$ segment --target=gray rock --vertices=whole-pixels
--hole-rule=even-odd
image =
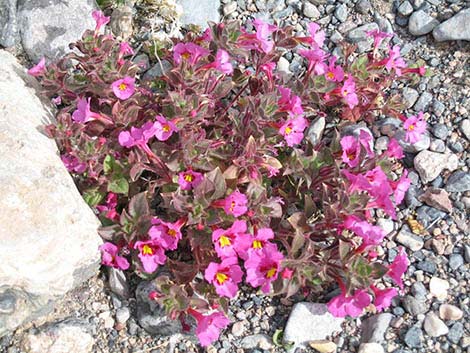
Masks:
[[[18,0],[18,10],[17,15],[21,38],[21,42],[26,53],[33,62],[37,62],[43,57],[51,59],[56,59],[69,50],[69,44],[81,38],[84,31],[88,29],[95,29],[95,22],[90,14],[97,8],[94,0],[74,1],[52,0],[49,1],[41,0]]]
[[[468,140],[470,141],[470,119],[463,119],[460,125],[460,129],[461,131],[467,139]]]
[[[432,110],[436,116],[440,117],[441,116],[442,116],[446,108],[446,107],[443,103],[436,99],[433,102],[432,106]]]
[[[419,300],[425,300],[426,298],[427,293],[428,293],[423,283],[421,282],[416,282],[412,284],[411,291],[414,297]]]
[[[448,334],[447,335],[448,340],[455,344],[459,343],[459,342],[463,335],[464,331],[464,327],[462,323],[458,322],[451,327]]]
[[[17,21],[17,0],[4,0],[0,2],[0,45],[6,47],[11,47],[19,43],[20,39],[18,26]]]
[[[420,348],[422,345],[423,338],[423,334],[422,330],[418,327],[416,326],[412,326],[406,333],[404,339],[406,345],[411,348]]]
[[[129,287],[125,273],[121,270],[110,267],[108,271],[110,289],[114,293],[123,299],[126,299],[130,297],[129,291]]]
[[[220,8],[220,0],[177,0],[177,3],[182,6],[183,10],[183,15],[181,19],[182,24],[185,25],[195,24],[203,28],[207,28],[207,21],[219,22],[220,20],[219,8]]]
[[[358,353],[383,353],[385,352],[383,346],[377,343],[363,343],[359,346]]]
[[[444,153],[446,149],[445,143],[441,140],[437,139],[433,140],[432,141],[429,148],[431,151],[440,153]]]
[[[113,34],[117,37],[123,40],[126,40],[133,35],[133,14],[134,10],[132,7],[125,5],[115,7],[111,15],[109,26]]]
[[[356,28],[348,32],[347,37],[352,43],[357,43],[363,41],[369,41],[373,42],[373,38],[372,40],[369,36],[367,36],[366,32],[376,30],[380,29],[379,28],[377,24],[373,22],[374,23],[369,23]]]
[[[449,267],[454,271],[459,269],[464,263],[464,258],[459,254],[451,254],[449,258]]]
[[[422,135],[420,140],[414,144],[410,143],[405,140],[406,134],[404,130],[401,130],[396,133],[395,137],[405,152],[414,153],[415,153],[426,150],[430,147],[431,141],[429,135],[426,133]]]
[[[320,12],[315,5],[309,2],[304,2],[303,9],[303,15],[310,19],[315,20],[319,18],[320,18],[321,14]]]
[[[453,171],[457,169],[459,161],[457,156],[453,154],[443,154],[424,150],[417,155],[414,160],[414,165],[416,170],[419,174],[422,181],[425,184],[435,179],[444,169],[448,169],[449,171]]]
[[[337,6],[334,14],[337,19],[341,22],[345,22],[348,16],[348,9],[346,5],[344,4],[339,4],[341,5]]]
[[[435,40],[439,42],[443,41],[454,40],[463,40],[470,41],[470,9],[466,9],[461,11],[457,14],[451,18],[444,22],[438,26],[433,30],[433,36]]]
[[[429,260],[423,260],[425,261],[420,261],[417,265],[417,269],[420,270],[421,270],[427,273],[433,274],[436,272],[437,268],[436,264],[433,261]]]
[[[438,219],[442,219],[446,217],[446,213],[435,208],[424,205],[417,209],[417,220],[422,223],[424,227],[428,227],[431,223]]]
[[[408,24],[408,28],[411,34],[416,36],[420,36],[429,33],[438,25],[439,25],[439,21],[426,13],[426,12],[422,10],[418,10],[411,15]]]
[[[470,174],[469,172],[457,171],[450,176],[447,181],[445,189],[449,192],[464,192],[470,190]]]
[[[408,87],[406,87],[403,91],[403,98],[405,105],[406,108],[408,109],[412,107],[418,99],[419,95],[418,91],[412,88]]]
[[[426,316],[424,322],[424,328],[427,334],[432,337],[437,337],[442,336],[448,334],[449,330],[445,323],[433,312],[429,312]]]
[[[414,106],[414,110],[417,112],[424,111],[427,109],[431,102],[433,97],[431,93],[427,92],[423,92],[417,101]]]
[[[409,1],[405,0],[397,9],[398,13],[405,17],[410,15],[413,11],[413,8]]]
[[[433,135],[440,139],[445,140],[449,134],[449,131],[446,125],[444,124],[435,124],[433,127],[432,131]]]
[[[364,14],[364,15],[369,13],[372,9],[372,6],[369,0],[359,0],[356,4],[356,9],[359,13]]]
[[[413,251],[417,251],[423,248],[424,244],[424,242],[422,238],[415,234],[402,227],[400,231],[397,235],[395,239],[397,242],[403,245],[409,249]]]
[[[44,125],[53,121],[52,109],[47,101],[42,100],[36,95],[39,90],[37,81],[26,73],[24,69],[11,54],[0,49],[0,100],[2,107],[0,118],[0,191],[2,197],[0,201],[0,250],[2,254],[2,265],[0,269],[0,298],[11,298],[5,302],[8,314],[0,313],[0,337],[25,322],[33,320],[53,309],[53,301],[95,274],[99,268],[100,256],[98,248],[102,242],[97,232],[100,223],[78,192],[74,183],[59,157],[56,143],[44,134]]]
[[[145,81],[146,80],[152,80],[156,78],[162,77],[164,75],[169,71],[172,69],[172,65],[169,61],[165,60],[161,60],[161,64],[157,63],[145,73],[143,77]]]
[[[381,343],[384,341],[384,337],[387,330],[393,317],[393,315],[389,313],[383,313],[372,316],[364,321],[363,321],[362,325],[362,329],[361,342],[368,343]]]
[[[130,311],[128,307],[123,307],[116,310],[116,318],[117,322],[121,324],[125,324],[130,317]]]
[[[322,137],[325,127],[326,122],[324,117],[319,117],[313,121],[308,130],[307,134],[307,138],[312,145],[314,146],[319,143]]]
[[[283,335],[283,339],[284,343],[293,342],[295,347],[303,346],[311,341],[323,340],[337,332],[342,330],[341,325],[344,320],[343,318],[337,318],[329,313],[325,304],[302,302],[299,303],[295,304],[289,316]],[[315,331],[311,329],[315,327]]]
[[[92,353],[94,342],[92,328],[87,321],[78,319],[69,319],[58,323],[51,324],[41,327],[35,332],[33,331],[25,335],[21,342],[21,348],[30,353],[43,353],[47,352],[54,353],[67,353],[71,352]]]
[[[402,300],[402,305],[407,312],[414,316],[415,316],[426,313],[427,312],[429,308],[425,301],[423,300],[419,300],[413,296],[407,295]]]
[[[224,16],[226,16],[236,11],[237,7],[237,2],[229,2],[223,6],[223,12]]]
[[[466,263],[470,263],[470,244],[463,244],[464,250],[464,258],[466,262]]]
[[[273,348],[273,344],[272,339],[268,335],[262,334],[257,334],[253,335],[247,336],[242,339],[240,344],[243,349],[251,349],[260,348],[265,350],[269,350]]]

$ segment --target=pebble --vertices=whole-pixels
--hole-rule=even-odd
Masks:
[[[318,341],[313,341],[309,343],[309,346],[317,351],[317,352],[322,353],[332,353],[336,352],[337,348],[337,345],[333,342],[326,340],[320,340]]]
[[[121,270],[110,267],[108,267],[108,271],[109,283],[111,291],[120,297],[120,298],[125,299],[129,298],[129,287],[125,273]]]
[[[432,101],[433,97],[433,96],[431,93],[427,92],[423,92],[418,99],[414,106],[414,110],[419,112],[421,111],[425,112]]]
[[[438,24],[439,26],[439,21],[434,18],[428,14],[423,10],[418,10],[411,15],[408,24],[408,28],[411,34],[415,36],[419,36],[424,35],[431,32]]]
[[[433,32],[433,36],[436,41],[461,40],[470,40],[470,28],[467,23],[470,23],[470,9],[466,9],[461,11],[457,14],[451,18],[441,24],[435,28]]]
[[[379,30],[377,23],[369,23],[364,25],[363,25],[352,30],[348,32],[347,37],[351,42],[356,43],[366,40],[369,38],[366,33],[369,31]]]
[[[231,331],[233,335],[238,337],[243,335],[244,334],[246,330],[246,326],[244,321],[238,321],[233,324],[232,327]]]
[[[358,353],[383,353],[385,352],[383,346],[377,343],[362,343],[359,347]]]
[[[439,308],[439,315],[442,320],[450,320],[455,321],[460,320],[463,316],[463,311],[457,307],[453,305],[449,304],[442,304]]]
[[[447,126],[443,124],[437,124],[433,126],[432,131],[433,135],[440,139],[445,140],[449,134],[449,132]]]
[[[466,138],[466,139],[470,141],[470,119],[463,119],[460,125],[460,130]]]
[[[334,14],[337,19],[341,22],[345,22],[348,16],[348,9],[346,5],[344,4],[339,4],[341,5],[337,6]]]
[[[223,14],[226,16],[230,14],[231,14],[236,11],[237,7],[237,3],[235,2],[230,2],[223,6]]]
[[[458,171],[454,173],[448,178],[445,189],[449,192],[460,192],[469,191],[470,189],[470,173],[468,172]]]
[[[452,171],[457,169],[459,161],[457,156],[453,154],[442,154],[425,150],[419,153],[414,159],[414,165],[417,172],[418,172],[423,183],[427,183],[433,180],[438,177],[441,172],[445,169]]]
[[[356,9],[359,13],[363,14],[367,14],[368,13],[372,10],[372,6],[369,0],[359,0],[356,4]]]
[[[273,344],[272,339],[268,335],[262,334],[254,334],[256,335],[252,335],[244,337],[241,341],[240,346],[244,349],[252,349],[259,348],[263,349],[268,350],[272,349],[274,345]]]
[[[414,326],[409,329],[408,330],[405,335],[404,340],[407,346],[411,348],[420,348],[422,345],[423,338],[423,334],[422,330],[418,327]]]
[[[405,1],[397,8],[398,13],[405,17],[410,15],[413,11],[413,8],[409,1]]]
[[[417,251],[423,248],[424,244],[424,242],[422,238],[415,234],[409,231],[403,227],[400,231],[395,238],[396,241],[409,249],[413,251]]]
[[[445,323],[433,312],[431,312],[426,315],[424,322],[424,328],[427,334],[432,337],[437,337],[442,336],[448,334],[449,330]]]
[[[381,313],[370,317],[363,322],[361,326],[362,328],[361,341],[365,343],[381,343],[384,341],[384,337],[387,330],[393,317],[393,315],[389,313]]]
[[[447,337],[451,342],[456,344],[459,343],[459,342],[463,335],[464,331],[464,327],[462,323],[458,322],[451,327],[448,334],[447,333]]]
[[[412,88],[408,87],[406,87],[403,91],[403,98],[405,105],[405,107],[409,109],[410,108],[415,104],[419,96],[419,95],[418,91]]]
[[[430,293],[438,299],[441,300],[445,300],[447,297],[447,292],[450,286],[448,281],[441,279],[437,277],[432,277],[429,283],[429,285]]]
[[[411,291],[414,297],[420,300],[425,300],[426,298],[427,293],[428,293],[423,283],[421,282],[416,282],[412,284]]]
[[[463,259],[462,255],[458,254],[451,254],[449,258],[449,266],[453,272],[459,269],[464,263],[464,259]]]
[[[120,307],[116,312],[116,318],[117,322],[121,324],[125,324],[130,317],[130,311],[128,307]]]
[[[303,14],[307,17],[313,20],[315,20],[321,17],[321,13],[320,12],[315,5],[307,1],[306,1],[303,6]]]
[[[428,306],[424,300],[419,300],[413,296],[407,295],[402,300],[402,304],[406,311],[411,314],[411,315],[416,316],[420,314],[424,314],[428,311]]]
[[[326,121],[324,117],[319,117],[313,121],[308,130],[307,134],[307,138],[313,146],[316,146],[320,141],[324,131],[326,123]]]

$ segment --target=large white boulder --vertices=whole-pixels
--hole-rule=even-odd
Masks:
[[[98,270],[100,257],[98,248],[101,242],[97,230],[99,222],[92,211],[83,200],[76,188],[72,179],[60,160],[55,142],[46,136],[43,131],[44,125],[50,123],[53,116],[50,105],[38,97],[38,82],[33,78],[28,76],[25,70],[10,53],[0,50],[0,252],[1,256],[0,277],[0,337],[23,323],[37,318],[50,310],[55,299],[89,278]]]

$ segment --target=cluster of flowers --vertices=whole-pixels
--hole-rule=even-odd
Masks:
[[[394,161],[405,157],[400,142],[391,137],[386,151],[378,156],[373,149],[373,138],[367,129],[359,129],[357,135],[339,137],[331,133],[313,145],[305,140],[305,131],[313,119],[323,116],[334,121],[338,107],[343,121],[365,118],[376,112],[402,119],[406,143],[417,143],[427,129],[423,114],[406,118],[384,92],[393,80],[414,74],[425,75],[424,67],[407,67],[398,47],[388,48],[385,57],[380,54],[384,39],[392,35],[378,31],[368,33],[374,40],[373,52],[358,59],[346,45],[342,61],[324,50],[325,34],[315,22],[309,25],[309,37],[294,37],[290,28],[282,29],[259,20],[253,20],[253,32],[233,23],[215,24],[201,35],[191,33],[164,56],[175,68],[152,82],[140,82],[137,66],[127,59],[135,53],[128,43],[116,43],[112,36],[101,33],[110,19],[99,12],[93,12],[97,28],[84,34],[84,40],[75,45],[83,55],[71,54],[58,63],[47,66],[43,59],[28,73],[40,78],[47,94],[60,109],[56,124],[47,129],[61,147],[63,161],[68,170],[78,176],[78,185],[88,203],[97,211],[104,225],[102,233],[106,241],[101,247],[103,264],[124,270],[132,270],[146,278],[153,276],[166,283],[151,297],[164,306],[172,318],[183,320],[188,314],[197,320],[196,332],[202,345],[209,345],[230,322],[224,313],[225,298],[235,298],[242,281],[266,293],[293,295],[298,289],[325,290],[331,282],[337,282],[342,292],[327,304],[334,316],[359,316],[372,302],[378,312],[387,308],[398,290],[378,283],[385,275],[403,289],[402,277],[409,263],[402,248],[391,264],[386,266],[375,250],[387,235],[374,221],[375,210],[396,219],[396,210],[410,184],[406,171],[397,176]],[[306,59],[306,69],[297,81],[287,80],[276,69],[281,49],[296,51]],[[171,278],[158,275],[158,268],[163,265],[170,270]],[[80,64],[70,71],[71,57]]]

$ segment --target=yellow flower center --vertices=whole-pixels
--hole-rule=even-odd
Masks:
[[[144,245],[142,249],[143,256],[144,255],[153,255],[153,249],[148,245]]]
[[[355,157],[355,154],[351,153],[350,152],[347,156],[350,161],[351,159],[351,161],[355,159],[356,155]]]
[[[167,124],[163,126],[163,131],[166,132],[170,131],[170,126]]]
[[[331,71],[327,73],[327,77],[330,79],[334,79],[335,76],[333,72],[332,73]]]
[[[186,60],[190,58],[191,54],[188,52],[186,52],[181,55],[181,56]]]
[[[125,83],[121,83],[118,87],[120,91],[122,91],[126,90],[127,86]]]
[[[230,246],[231,244],[231,242],[229,238],[223,235],[219,238],[219,243],[221,247]]]
[[[169,229],[168,231],[168,235],[173,236],[171,237],[176,237],[177,232],[173,229]]]
[[[229,209],[232,213],[236,204],[234,200],[233,202],[232,200],[231,205]]]
[[[252,248],[256,249],[260,249],[263,248],[263,245],[261,241],[259,240],[254,240],[252,244]]]
[[[187,174],[184,176],[184,180],[187,182],[192,182],[194,179],[193,175],[189,174]]]
[[[274,268],[269,269],[266,274],[266,276],[268,279],[273,277],[276,273],[277,272],[277,268],[276,267],[272,267]]]
[[[415,126],[413,125],[411,125],[408,127],[408,131],[413,131],[415,128]]]
[[[226,274],[222,273],[217,273],[216,275],[216,279],[219,284],[223,284],[224,282],[228,280],[228,276]]]
[[[348,94],[348,92],[345,88],[343,91],[343,95],[345,98]]]
[[[292,128],[290,127],[286,127],[285,130],[285,134],[288,135],[292,132]]]

